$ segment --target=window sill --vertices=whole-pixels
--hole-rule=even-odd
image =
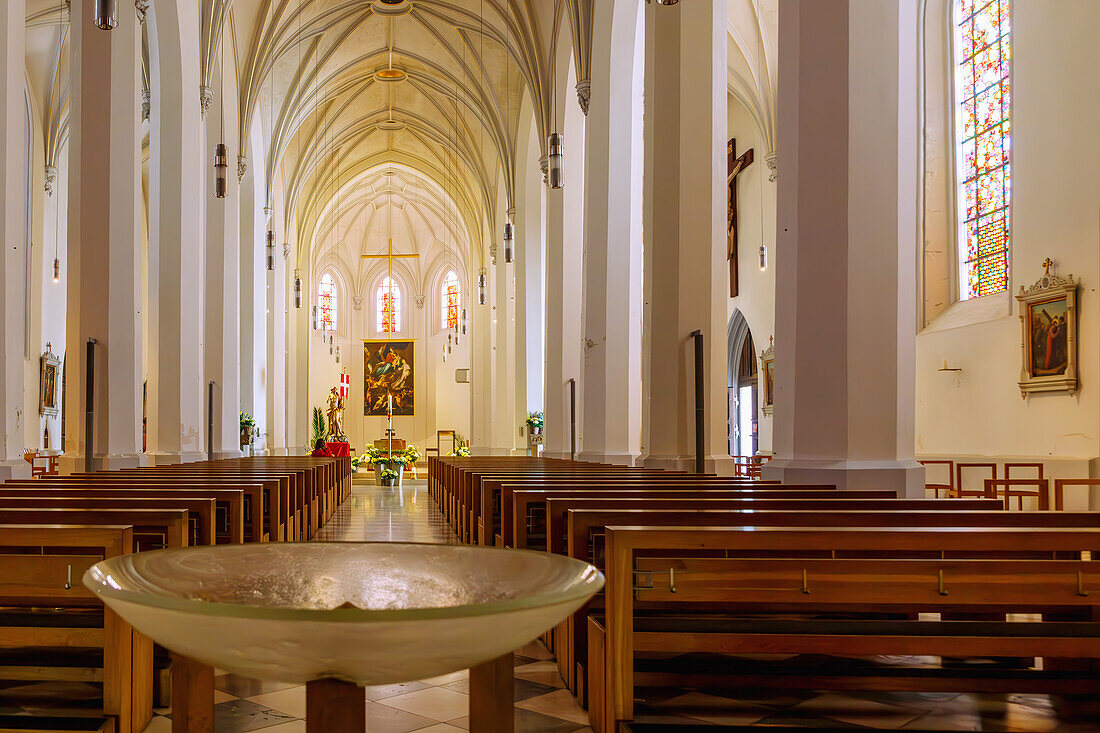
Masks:
[[[1012,316],[1013,299],[1010,290],[997,294],[955,302],[939,315],[920,332],[923,334],[932,333],[970,326],[998,320]]]

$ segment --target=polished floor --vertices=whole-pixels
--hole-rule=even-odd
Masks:
[[[649,722],[667,725],[666,730],[712,725],[734,729],[790,726],[820,729],[1043,731],[1100,732],[1100,717],[1088,716],[1074,723],[1060,718],[1054,701],[1042,695],[1000,695],[796,692],[760,700],[733,690],[704,690],[638,689],[638,711]],[[322,541],[395,541],[448,543],[457,541],[428,495],[424,481],[407,481],[403,488],[385,488],[364,484],[354,486],[353,495],[317,536]],[[367,733],[440,733],[467,730],[467,672],[458,672],[444,677],[367,689]],[[514,694],[517,733],[569,733],[590,731],[586,715],[563,685],[549,651],[538,641],[516,653]],[[216,730],[221,733],[261,730],[265,733],[304,733],[305,691],[303,686],[261,681],[226,674],[216,677]],[[160,710],[145,733],[167,733],[171,728],[170,710]]]

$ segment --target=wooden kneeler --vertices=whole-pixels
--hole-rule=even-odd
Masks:
[[[470,669],[469,733],[512,733],[514,725],[513,687],[514,681],[513,654],[510,653]],[[353,683],[332,679],[323,679],[306,683],[306,733],[363,733],[366,729],[366,698],[364,688]],[[172,733],[214,733],[213,668],[173,652],[172,657]]]

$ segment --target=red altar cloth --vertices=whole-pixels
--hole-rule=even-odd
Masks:
[[[326,446],[329,453],[332,457],[350,457],[350,444],[346,442],[330,442],[326,444]]]

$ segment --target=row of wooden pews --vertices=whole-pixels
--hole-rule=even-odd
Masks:
[[[154,549],[233,543],[308,540],[352,491],[349,458],[267,457],[223,460],[10,481],[0,484],[0,564],[4,570],[0,584],[0,686],[7,708],[20,707],[22,694],[33,695],[34,714],[0,715],[0,730],[140,732],[151,719],[157,688],[163,684],[170,657],[101,604],[81,583],[85,570],[102,558]]]
[[[1027,692],[1094,695],[1100,686],[1090,662],[1100,655],[1100,618],[1097,614],[1100,566],[1091,559],[1100,539],[1100,514],[1089,512],[1008,512],[1001,499],[898,499],[893,491],[842,490],[524,458],[442,458],[429,461],[430,491],[464,541],[569,554],[599,566],[607,576],[606,591],[549,635],[564,680],[587,708],[595,731],[663,730],[647,723],[646,689],[656,687],[766,689]],[[875,665],[876,655],[921,657],[922,664]],[[963,663],[956,659],[1027,658],[1024,663],[995,665]],[[766,655],[802,655],[776,662]]]

